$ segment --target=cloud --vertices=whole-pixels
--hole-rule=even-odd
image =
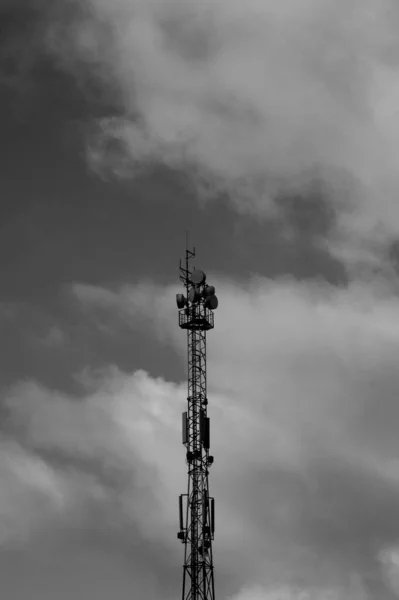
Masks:
[[[55,348],[63,347],[66,341],[66,336],[62,329],[56,325],[53,325],[49,330],[45,337],[42,340],[45,345]]]
[[[6,95],[9,90],[30,96],[34,88],[34,77],[35,70],[44,54],[40,16],[43,11],[43,0],[34,1],[30,0],[0,0],[0,15],[1,19],[0,36],[1,53],[0,58],[0,82]]]
[[[211,480],[212,490],[217,500],[217,550],[218,567],[224,575],[231,565],[241,565],[235,585],[242,587],[249,581],[257,582],[265,598],[274,597],[269,589],[284,589],[293,597],[396,598],[382,554],[396,547],[399,534],[397,509],[399,489],[396,434],[399,417],[395,392],[399,384],[395,359],[399,337],[397,301],[389,285],[378,282],[373,286],[354,282],[347,288],[337,288],[320,282],[305,285],[287,278],[278,281],[256,278],[245,288],[227,279],[210,277],[217,282],[220,307],[216,313],[216,330],[209,333],[208,357],[210,410],[212,423],[212,450],[216,458]],[[74,289],[82,304],[92,311],[100,304],[104,311],[107,301],[113,320],[123,320],[128,325],[138,319],[166,348],[171,343],[180,355],[183,369],[186,351],[185,338],[176,325],[174,289],[142,284],[117,292],[80,286]]]
[[[159,597],[161,586],[166,597],[171,597],[174,584],[170,574],[179,563],[180,555],[176,537],[178,523],[176,491],[185,489],[184,469],[174,473],[164,470],[163,456],[177,454],[180,463],[181,453],[179,415],[170,416],[173,406],[170,399],[185,395],[177,385],[151,379],[141,371],[129,376],[111,368],[103,372],[81,374],[81,382],[85,384],[87,392],[83,399],[74,398],[48,389],[32,381],[18,384],[9,389],[2,403],[8,415],[6,435],[21,444],[27,463],[14,466],[8,481],[4,478],[7,493],[0,494],[0,522],[3,527],[12,518],[4,547],[30,548],[39,540],[47,553],[49,538],[51,554],[44,559],[51,565],[55,551],[60,560],[72,561],[68,554],[68,541],[73,535],[78,541],[77,552],[87,551],[99,565],[109,551],[123,563],[129,555],[129,572],[133,575],[130,591],[138,594],[145,589],[149,599]],[[0,473],[5,460],[3,452],[0,462]],[[37,463],[40,467],[36,476],[34,468]],[[16,500],[10,495],[15,487]],[[154,576],[156,572],[161,584]],[[83,574],[84,585],[88,585]],[[91,549],[94,540],[95,550]]]
[[[354,576],[348,588],[341,592],[337,592],[333,590],[316,590],[314,593],[286,587],[266,589],[261,587],[244,588],[240,593],[234,596],[231,600],[343,600],[346,598],[353,600],[365,600],[367,596],[361,584]]]
[[[120,502],[120,526],[125,517],[134,522],[142,529],[143,536],[152,538],[163,531],[175,533],[175,495],[173,491],[179,483],[186,483],[183,473],[174,481],[173,474],[164,472],[164,452],[172,452],[177,462],[181,459],[180,430],[180,415],[176,402],[172,403],[171,399],[177,397],[182,401],[185,395],[184,387],[151,378],[144,372],[138,371],[132,375],[123,374],[116,367],[96,372],[83,371],[79,381],[86,386],[87,394],[82,401],[47,389],[33,382],[17,384],[9,390],[3,406],[10,412],[9,422],[13,436],[22,440],[26,448],[48,462],[52,469],[59,473],[69,481],[70,476],[83,475],[81,491],[85,491],[86,476],[95,477],[86,481],[96,484],[92,487],[94,498],[109,505],[111,515],[113,502]],[[160,514],[158,503],[164,498],[168,518]],[[148,447],[148,441],[157,438],[157,444]]]
[[[0,462],[0,473],[3,484],[0,494],[0,546],[26,543],[42,527],[44,522],[53,522],[65,508],[63,483],[52,469],[43,461],[27,452],[16,442],[2,440],[0,446],[2,458]]]
[[[215,459],[210,478],[211,490],[216,499],[215,563],[218,593],[222,597],[310,600],[317,598],[363,600],[372,599],[391,600],[396,597],[394,558],[399,536],[397,437],[398,426],[396,349],[399,342],[399,310],[390,289],[356,284],[340,289],[320,283],[305,286],[288,278],[276,281],[256,277],[246,288],[230,279],[208,276],[216,283],[221,307],[215,313],[216,329],[208,334],[208,388],[211,422],[211,446]],[[128,375],[113,367],[94,373],[89,367],[79,375],[86,392],[77,399],[29,381],[9,388],[2,405],[7,413],[3,431],[33,464],[41,465],[33,487],[29,480],[33,469],[12,469],[12,486],[25,482],[21,506],[0,495],[0,510],[16,515],[26,537],[33,521],[36,525],[35,537],[49,531],[55,539],[63,539],[72,526],[84,540],[95,538],[102,549],[106,539],[118,557],[132,552],[136,581],[134,589],[150,596],[174,597],[180,585],[182,549],[175,539],[178,525],[177,498],[187,487],[180,425],[186,402],[186,338],[176,324],[175,289],[145,283],[115,291],[81,285],[73,289],[82,306],[100,321],[107,314],[107,336],[112,335],[113,324],[145,328],[166,353],[173,347],[181,364],[182,381],[174,384],[139,371]]]
[[[399,54],[397,31],[399,13],[393,0],[378,2],[359,0],[344,1],[288,0],[281,2],[251,0],[243,4],[234,0],[218,0],[214,2],[133,0],[87,0],[66,26],[64,16],[74,3],[59,2],[61,17],[54,15],[47,40],[50,51],[62,60],[63,67],[78,73],[82,62],[116,89],[118,111],[103,118],[91,132],[88,153],[90,164],[100,172],[112,171],[121,177],[133,176],[155,163],[162,163],[187,175],[203,198],[227,191],[239,210],[275,214],[275,194],[304,189],[314,177],[324,180],[327,196],[339,212],[339,228],[331,242],[332,251],[349,262],[381,260],[387,241],[399,233],[399,220],[395,202],[398,189],[397,147],[399,139],[396,118],[398,91],[396,72]]]

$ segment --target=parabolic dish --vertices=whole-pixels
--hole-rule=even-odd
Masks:
[[[195,285],[201,285],[205,282],[206,276],[204,272],[200,270],[194,270],[191,276],[191,282]]]
[[[176,294],[176,302],[179,309],[184,308],[186,301],[184,295],[180,293]]]
[[[200,294],[199,290],[195,287],[191,287],[188,294],[188,298],[191,303],[194,303],[199,301],[200,299]]]
[[[204,297],[207,297],[215,294],[215,287],[213,286],[206,286],[204,289],[203,293]]]
[[[205,305],[208,309],[215,310],[218,306],[218,300],[216,295],[210,295],[209,297],[208,295],[205,301]]]

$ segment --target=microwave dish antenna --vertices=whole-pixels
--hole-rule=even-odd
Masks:
[[[206,277],[205,273],[201,270],[196,269],[192,272],[191,277],[191,281],[195,286],[199,286],[205,283]]]

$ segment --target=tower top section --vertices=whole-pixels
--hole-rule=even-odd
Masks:
[[[199,330],[206,330],[213,329],[214,325],[214,316],[213,312],[218,306],[218,299],[215,293],[215,287],[207,283],[206,274],[201,270],[194,267],[190,269],[190,262],[195,256],[195,247],[191,252],[187,247],[186,251],[185,262],[182,266],[182,259],[179,264],[180,279],[184,287],[184,293],[180,293],[176,294],[176,301],[179,312],[179,325],[182,329]]]

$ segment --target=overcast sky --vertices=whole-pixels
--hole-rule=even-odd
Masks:
[[[393,600],[399,597],[399,275],[399,77],[399,5],[393,0],[157,0],[0,0],[0,265],[1,434],[0,439],[0,577],[4,596],[12,600],[132,600],[174,600],[181,594],[183,547],[178,541],[178,495],[186,490],[186,468],[180,428],[187,395],[186,336],[177,325],[178,260],[184,254],[186,229],[197,250],[196,266],[205,270],[219,297],[214,330],[208,333],[208,388],[212,454],[211,491],[216,500],[215,583],[218,600]]]

